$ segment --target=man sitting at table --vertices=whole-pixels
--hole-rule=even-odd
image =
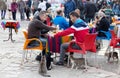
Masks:
[[[77,13],[73,11],[73,12],[70,13],[70,17],[72,22],[73,22],[73,25],[69,28],[61,32],[59,32],[53,36],[58,37],[68,35],[73,33],[74,35],[74,37],[77,42],[81,42],[82,43],[83,42],[86,35],[89,34],[89,28],[88,28],[86,23],[81,19],[80,19],[78,14]],[[66,43],[63,43],[60,48],[60,58],[58,62],[57,61],[56,65],[64,65],[64,59],[66,50],[67,50],[70,43],[70,42]],[[79,47],[76,45],[72,46],[75,47]]]
[[[42,23],[46,20],[47,16],[45,11],[41,11],[39,14],[39,15],[37,19],[34,19],[29,23],[28,28],[28,39],[35,38],[37,38],[41,40],[42,42],[43,47],[45,48],[47,39],[42,37],[41,36],[41,31],[46,30],[47,30],[47,32],[50,30],[56,30],[56,28],[48,26],[44,23]],[[36,44],[37,45],[38,44],[35,40],[32,44]]]
[[[57,16],[53,19],[53,23],[56,25],[59,25],[60,30],[63,29],[64,30],[68,28],[69,28],[69,23],[63,16],[63,11],[61,10],[57,10]]]

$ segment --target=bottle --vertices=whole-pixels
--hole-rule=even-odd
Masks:
[[[59,30],[59,25],[57,25],[57,30]]]

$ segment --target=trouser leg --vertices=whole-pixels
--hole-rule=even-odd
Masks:
[[[59,61],[62,62],[64,62],[64,59],[67,48],[68,50],[69,43],[63,43],[62,45],[61,43],[60,50],[60,57]]]

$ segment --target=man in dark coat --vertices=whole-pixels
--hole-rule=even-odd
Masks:
[[[69,18],[69,13],[75,10],[76,9],[76,5],[74,1],[72,0],[67,0],[67,1],[64,5],[64,7],[65,11],[64,9],[65,17]]]
[[[86,4],[85,5],[85,21],[87,22],[91,22],[89,21],[94,19],[95,12],[96,13],[97,12],[97,8],[95,4],[89,0],[87,0]]]

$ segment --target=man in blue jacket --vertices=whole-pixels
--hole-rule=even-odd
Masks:
[[[68,28],[69,27],[69,23],[63,16],[63,11],[62,10],[58,10],[57,12],[57,16],[53,19],[53,23],[56,25],[59,25],[59,28],[64,30]]]

